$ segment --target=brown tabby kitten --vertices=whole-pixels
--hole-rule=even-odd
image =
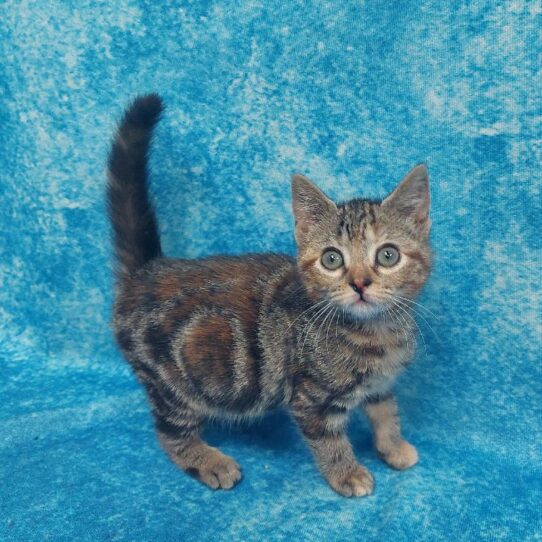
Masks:
[[[324,477],[335,491],[345,496],[370,495],[374,484],[371,474],[357,462],[344,429],[351,409],[361,405],[372,425],[376,448],[384,461],[395,469],[407,469],[418,461],[417,451],[401,435],[396,402],[391,391],[395,379],[408,363],[414,353],[414,322],[408,310],[430,272],[428,175],[425,166],[416,166],[384,201],[357,199],[336,205],[305,177],[294,174],[292,188],[298,258],[274,254],[251,254],[240,257],[217,256],[196,260],[173,260],[162,255],[155,215],[147,194],[147,155],[152,130],[162,111],[161,100],[155,94],[137,99],[124,115],[110,153],[108,195],[118,261],[118,291],[113,315],[117,341],[149,394],[159,440],[171,459],[181,468],[213,489],[229,489],[242,478],[238,463],[199,438],[206,417],[236,418],[255,416],[280,405],[287,405],[310,447]]]

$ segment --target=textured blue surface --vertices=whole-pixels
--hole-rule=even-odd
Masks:
[[[175,3],[129,0],[113,2],[30,2],[9,0],[0,4],[0,199],[0,540],[367,540],[542,540],[542,371],[541,367],[542,167],[542,6],[539,1],[490,2],[342,1],[289,2],[229,1]],[[124,106],[138,93],[159,91],[169,107],[157,132],[152,160],[153,184],[167,253],[186,256],[271,250],[294,251],[288,177],[295,170],[311,176],[331,197],[382,196],[417,162],[428,162],[432,178],[435,272],[420,301],[437,315],[426,313],[417,361],[397,386],[405,434],[419,449],[422,462],[408,473],[392,472],[375,458],[365,420],[356,415],[350,433],[358,454],[376,476],[376,494],[362,501],[341,499],[325,485],[298,434],[284,414],[274,413],[251,428],[212,428],[208,438],[240,462],[246,479],[232,492],[213,493],[175,469],[158,447],[144,393],[113,345],[109,321],[112,296],[111,253],[103,196],[105,160],[110,136]]]

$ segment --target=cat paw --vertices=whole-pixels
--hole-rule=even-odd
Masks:
[[[218,450],[210,448],[210,451],[203,460],[199,461],[197,466],[184,467],[187,473],[212,489],[230,489],[239,482],[242,476],[239,465],[231,458],[223,454]]]
[[[418,462],[419,458],[416,448],[406,441],[403,440],[391,449],[384,452],[380,451],[380,455],[384,462],[394,469],[401,470],[407,469],[413,466]]]
[[[354,496],[359,497],[369,495],[372,493],[374,485],[373,477],[367,469],[360,465],[356,465],[353,469],[348,472],[329,476],[328,481],[331,487],[338,493],[343,496],[348,497]]]

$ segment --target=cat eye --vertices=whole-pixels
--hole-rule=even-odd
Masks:
[[[338,269],[343,266],[344,262],[342,254],[338,250],[334,249],[327,249],[323,254],[321,258],[321,263],[326,269],[330,270],[334,270]]]
[[[400,252],[395,246],[391,245],[385,245],[379,249],[376,255],[376,263],[383,267],[391,267],[395,265],[399,262],[400,258]]]

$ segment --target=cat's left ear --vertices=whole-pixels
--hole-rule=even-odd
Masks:
[[[334,202],[330,199],[307,178],[299,174],[292,175],[292,190],[293,210],[295,221],[295,236],[298,243],[302,242],[314,227],[324,219],[337,212],[337,208]]]
[[[427,167],[423,164],[415,167],[407,174],[391,194],[386,197],[381,204],[382,208],[396,213],[408,219],[412,220],[423,229],[428,232],[431,224],[429,217],[430,200],[429,183],[429,177]]]

